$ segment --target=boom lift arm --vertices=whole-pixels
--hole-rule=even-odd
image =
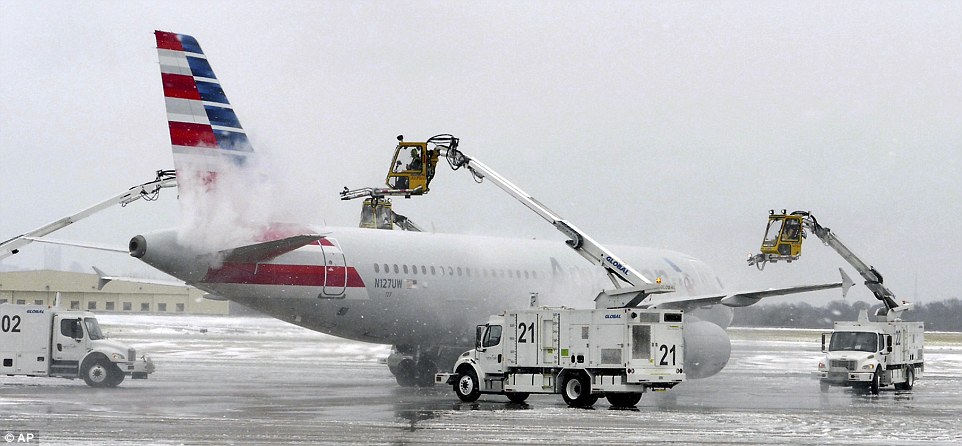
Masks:
[[[34,241],[45,241],[40,238],[115,205],[125,206],[141,198],[152,201],[156,199],[161,189],[176,186],[175,173],[171,171],[162,170],[157,172],[157,176],[155,180],[133,187],[119,194],[87,208],[48,224],[0,243],[0,260],[18,253],[20,248]]]
[[[434,166],[440,157],[445,157],[453,171],[463,167],[470,171],[478,183],[487,179],[551,224],[569,239],[566,244],[591,263],[603,267],[616,289],[602,291],[595,299],[597,308],[628,307],[640,305],[650,294],[662,293],[674,291],[673,286],[661,283],[660,278],[652,281],[645,277],[609,250],[572,224],[486,165],[458,150],[458,138],[447,134],[433,137],[427,141],[436,145],[428,151],[424,145],[419,155],[425,163],[422,168],[431,174],[423,175],[428,181],[419,185],[420,189],[400,188],[377,189],[367,188],[352,190],[345,189],[341,194],[344,200],[368,196],[373,197],[391,195],[420,195],[426,192],[428,184],[434,175]],[[395,163],[403,146],[399,145],[393,162]]]
[[[893,292],[883,285],[883,278],[877,270],[860,259],[855,253],[842,243],[830,229],[819,224],[814,216],[809,211],[796,211],[788,214],[783,210],[780,215],[770,210],[768,232],[762,244],[761,253],[754,255],[748,259],[748,263],[762,269],[768,261],[774,263],[780,260],[790,262],[799,258],[801,254],[801,245],[805,235],[805,230],[811,231],[826,245],[833,249],[865,278],[865,284],[872,292],[878,300],[882,301],[886,308],[884,316],[887,320],[894,321],[900,318],[901,313],[911,308],[910,304],[899,304]]]

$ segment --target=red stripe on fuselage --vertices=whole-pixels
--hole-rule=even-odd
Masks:
[[[217,142],[211,126],[202,124],[189,123],[173,121],[169,121],[169,126],[171,141],[173,145],[196,147],[217,147]]]
[[[256,285],[319,286],[361,288],[365,286],[355,267],[348,267],[313,265],[233,263],[229,262],[216,269],[210,268],[202,282],[207,283],[249,284]],[[328,271],[325,277],[325,267]],[[345,274],[347,275],[345,286]]]
[[[176,34],[174,33],[159,31],[155,31],[155,36],[158,48],[162,49],[183,51],[183,47]]]
[[[193,77],[192,76],[167,73],[161,73],[165,97],[198,100],[202,100]]]

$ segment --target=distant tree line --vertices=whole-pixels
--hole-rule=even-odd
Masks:
[[[859,301],[852,303],[840,300],[831,302],[824,307],[815,307],[806,303],[759,304],[736,309],[732,326],[755,327],[816,328],[831,328],[834,321],[856,320],[860,310],[867,309],[871,318],[882,304],[872,305]],[[962,300],[955,298],[946,300],[926,303],[917,303],[912,310],[905,313],[904,320],[924,321],[926,331],[949,331],[962,332]]]

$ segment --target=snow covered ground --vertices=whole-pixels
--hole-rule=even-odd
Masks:
[[[146,381],[127,380],[116,389],[90,389],[80,380],[0,376],[0,431],[35,431],[44,444],[396,444],[419,443],[446,444],[506,443],[564,444],[617,444],[667,442],[687,444],[960,444],[962,433],[962,334],[932,335],[926,351],[927,371],[912,392],[883,391],[878,397],[836,388],[824,395],[809,374],[820,358],[818,330],[732,329],[733,356],[726,370],[711,378],[687,382],[668,392],[646,394],[636,410],[611,410],[603,399],[591,410],[567,408],[559,396],[532,396],[525,405],[507,403],[504,397],[484,396],[477,403],[462,404],[448,388],[414,389],[397,387],[386,367],[377,360],[388,356],[389,346],[358,343],[316,333],[274,319],[183,316],[104,315],[99,317],[108,334],[150,354],[159,370]]]

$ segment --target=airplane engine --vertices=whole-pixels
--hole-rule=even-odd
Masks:
[[[730,357],[731,351],[731,341],[724,329],[714,323],[697,319],[690,316],[686,321],[684,330],[685,352],[685,359],[684,363],[686,376],[691,379],[698,379],[705,378],[715,375],[725,367]]]

